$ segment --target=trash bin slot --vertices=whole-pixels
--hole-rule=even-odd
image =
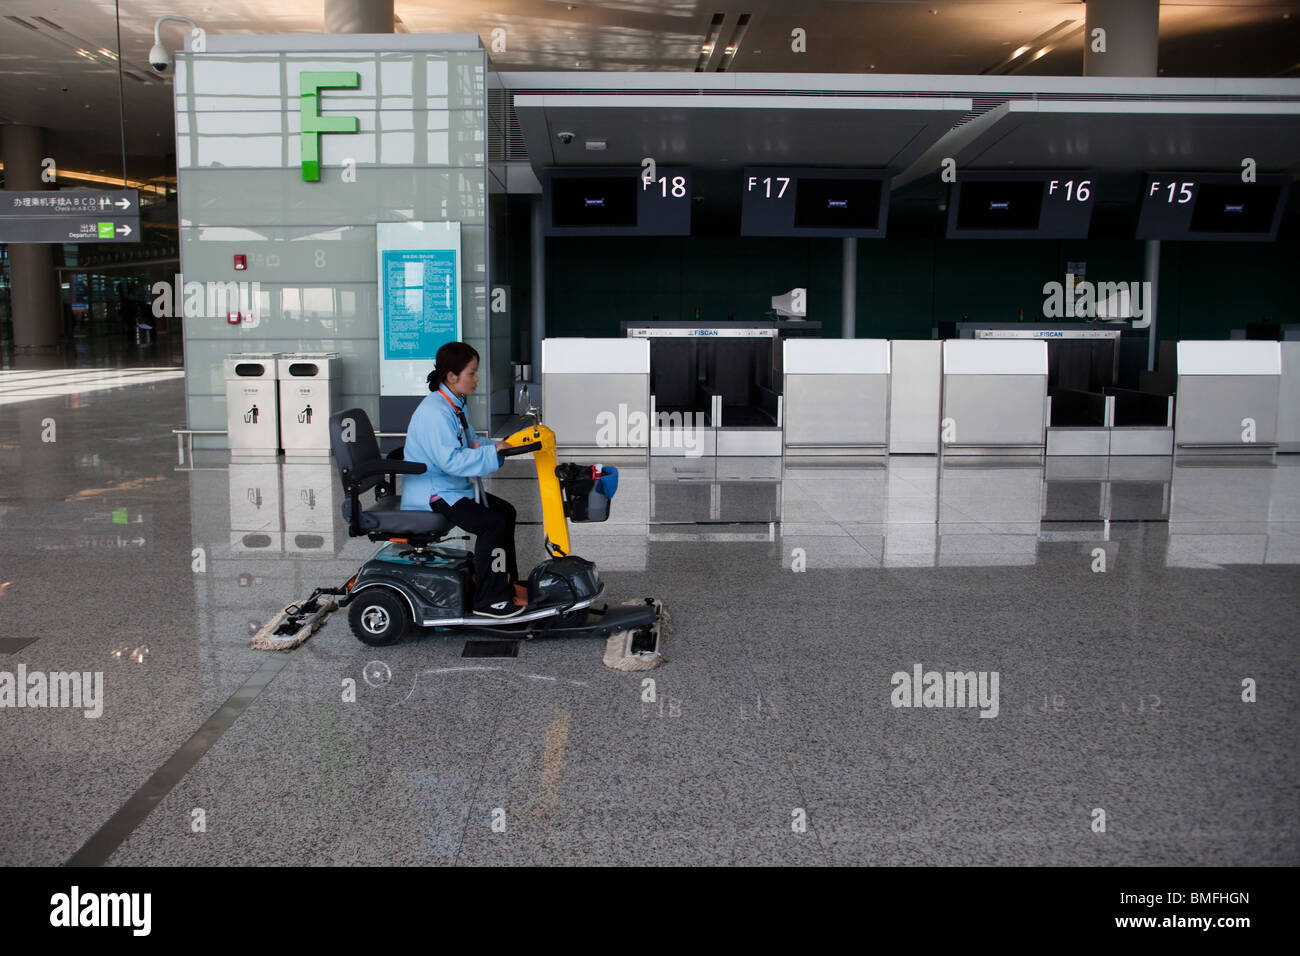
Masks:
[[[288,366],[288,371],[291,376],[309,377],[318,375],[320,370],[318,365],[311,363],[293,363]]]
[[[260,377],[266,375],[267,371],[266,367],[261,363],[237,363],[235,366],[235,375],[242,377]]]
[[[273,543],[270,535],[254,533],[245,535],[241,539],[244,546],[250,548],[264,548],[268,547]]]
[[[324,537],[319,535],[301,534],[297,534],[294,539],[295,546],[304,549],[320,549],[324,547],[325,541]]]

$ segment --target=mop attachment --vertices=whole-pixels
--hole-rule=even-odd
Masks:
[[[291,604],[272,618],[250,640],[249,649],[275,651],[290,650],[303,644],[323,625],[328,614],[339,607],[332,597],[314,595],[300,605]]]
[[[663,641],[671,632],[671,621],[661,602],[656,599],[647,598],[640,600],[623,601],[623,606],[649,604],[655,607],[657,619],[649,628],[619,631],[608,637],[602,662],[612,669],[627,672],[643,671],[657,668],[667,662],[661,651]]]

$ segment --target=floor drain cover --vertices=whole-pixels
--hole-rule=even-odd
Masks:
[[[462,658],[517,658],[519,642],[515,641],[491,641],[467,640],[462,653]]]

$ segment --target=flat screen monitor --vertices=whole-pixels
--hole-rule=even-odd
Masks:
[[[956,227],[961,230],[1034,230],[1038,228],[1043,199],[1044,184],[1041,180],[1005,181],[970,181],[961,183]]]
[[[818,179],[803,177],[798,180],[794,224],[796,228],[825,228],[873,230],[877,228],[882,181],[875,179]]]
[[[602,177],[598,178],[555,179],[551,182],[553,225],[559,227],[635,227],[637,223],[637,181],[631,177],[616,178]]]
[[[1199,188],[1190,223],[1190,232],[1266,233],[1270,231],[1281,194],[1281,186],[1259,183],[1202,183]]]

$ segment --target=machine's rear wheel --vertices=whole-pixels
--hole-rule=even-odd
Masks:
[[[373,646],[384,646],[397,643],[407,630],[409,622],[405,604],[397,594],[387,588],[376,587],[367,589],[354,598],[349,609],[349,623],[354,634],[363,643]]]

